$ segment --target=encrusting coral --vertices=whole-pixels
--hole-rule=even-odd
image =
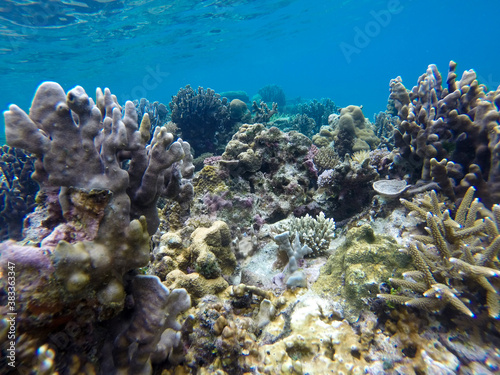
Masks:
[[[414,295],[379,294],[379,297],[389,301],[432,311],[439,311],[448,305],[462,313],[475,318],[483,305],[487,308],[489,316],[496,319],[500,318],[500,301],[498,296],[500,271],[497,257],[500,250],[500,205],[494,205],[491,213],[477,199],[473,199],[475,189],[470,187],[465,195],[453,218],[450,213],[438,199],[434,191],[412,202],[401,199],[402,203],[419,217],[426,222],[427,235],[414,236],[414,240],[407,248],[417,270],[404,274],[404,279],[389,279],[393,285],[411,291]],[[479,287],[485,291],[485,297],[473,297]]]
[[[407,269],[410,262],[409,256],[398,252],[398,245],[395,239],[385,235],[376,234],[371,225],[365,224],[364,225],[350,229],[345,236],[345,240],[333,253],[322,268],[320,276],[312,288],[319,293],[339,301],[343,309],[346,319],[350,321],[356,321],[361,311],[367,308],[367,298],[375,297],[380,283],[386,282],[393,274],[395,270]]]

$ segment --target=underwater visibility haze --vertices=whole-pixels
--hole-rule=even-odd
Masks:
[[[362,0],[326,1],[313,0],[227,1],[2,0],[0,6],[0,182],[0,374],[417,374],[491,374],[500,372],[500,51],[498,43],[500,6],[497,1]]]

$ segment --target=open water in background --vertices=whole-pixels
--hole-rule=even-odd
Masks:
[[[142,97],[168,104],[179,88],[187,85],[209,87],[218,92],[229,90],[244,90],[251,96],[267,84],[277,84],[283,88],[289,100],[329,97],[340,107],[352,104],[363,105],[365,115],[373,120],[373,113],[385,110],[390,79],[401,75],[406,88],[411,88],[430,63],[437,64],[445,80],[449,61],[453,58],[458,64],[458,72],[472,68],[477,72],[481,82],[494,90],[500,83],[500,4],[499,0],[467,1],[436,0],[334,1],[305,0],[227,1],[168,1],[152,0],[118,1],[109,0],[19,1],[1,0],[0,5],[0,109],[5,110],[11,102],[27,110],[36,88],[44,80],[55,80],[67,90],[80,84],[93,98],[96,86],[109,87],[121,102]],[[0,121],[0,144],[3,143],[3,115]]]

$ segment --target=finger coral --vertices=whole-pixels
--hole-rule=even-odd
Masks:
[[[500,200],[500,170],[498,166],[500,162],[498,150],[500,142],[500,90],[486,92],[486,86],[478,84],[475,71],[469,70],[464,72],[461,78],[457,82],[456,63],[451,60],[446,81],[448,87],[443,87],[443,78],[435,65],[429,65],[427,71],[418,80],[417,86],[408,92],[399,77],[391,81],[391,96],[401,121],[394,133],[395,145],[405,160],[414,166],[414,176],[428,181],[432,178],[438,182],[450,198],[454,200],[454,195],[463,196],[468,187],[475,186],[478,195],[488,207]]]

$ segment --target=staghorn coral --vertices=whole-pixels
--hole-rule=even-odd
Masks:
[[[438,199],[435,190],[412,203],[401,198],[402,204],[427,223],[427,235],[414,236],[415,241],[409,244],[408,251],[412,258],[417,271],[404,274],[404,279],[390,279],[392,284],[411,291],[413,295],[397,295],[379,294],[379,297],[390,301],[431,311],[438,311],[449,305],[460,312],[474,318],[483,307],[487,307],[490,318],[500,317],[500,304],[498,293],[500,271],[497,256],[500,249],[500,205],[493,205],[493,212],[488,212],[477,199],[473,199],[475,189],[470,187],[452,219],[450,212]],[[485,291],[485,298],[475,297],[471,300],[478,288]],[[467,294],[468,298],[460,297]],[[478,219],[478,215],[483,217]]]
[[[390,81],[391,92],[390,97],[394,103],[401,121],[394,133],[395,144],[404,160],[413,166],[413,179],[420,178],[427,181],[433,178],[443,187],[450,199],[454,199],[454,194],[460,197],[464,195],[468,187],[475,186],[479,196],[488,207],[500,201],[499,184],[500,176],[498,147],[500,140],[499,110],[500,104],[500,90],[485,92],[485,86],[478,84],[474,70],[464,71],[461,79],[457,81],[456,63],[451,60],[446,81],[448,87],[443,87],[443,79],[436,66],[432,64],[428,67],[427,72],[420,77],[417,84],[411,91],[407,91],[403,85],[400,77]]]
[[[31,179],[31,174],[34,170],[34,158],[26,154],[20,149],[5,145],[0,148],[0,242],[9,238],[19,241],[22,237],[23,218],[36,207],[35,196],[39,189],[38,183]]]
[[[277,103],[273,102],[270,110],[265,102],[261,101],[258,105],[256,101],[253,101],[252,106],[252,112],[253,116],[252,121],[255,123],[268,123],[273,115],[278,112],[278,107]]]
[[[205,90],[200,86],[196,91],[187,84],[185,87],[180,89],[169,104],[172,121],[180,128],[183,138],[190,142],[197,155],[207,152],[215,153],[222,150],[229,139],[232,133],[234,122],[231,118],[230,113],[230,108],[226,98],[222,98],[211,89],[209,88]]]
[[[282,232],[287,231],[292,234],[296,233],[299,237],[301,243],[308,246],[312,251],[309,257],[324,255],[329,249],[330,242],[334,237],[335,224],[334,220],[330,218],[325,218],[325,213],[321,212],[314,218],[307,214],[301,218],[293,217],[290,219],[282,221],[274,225],[274,230],[277,232]]]

